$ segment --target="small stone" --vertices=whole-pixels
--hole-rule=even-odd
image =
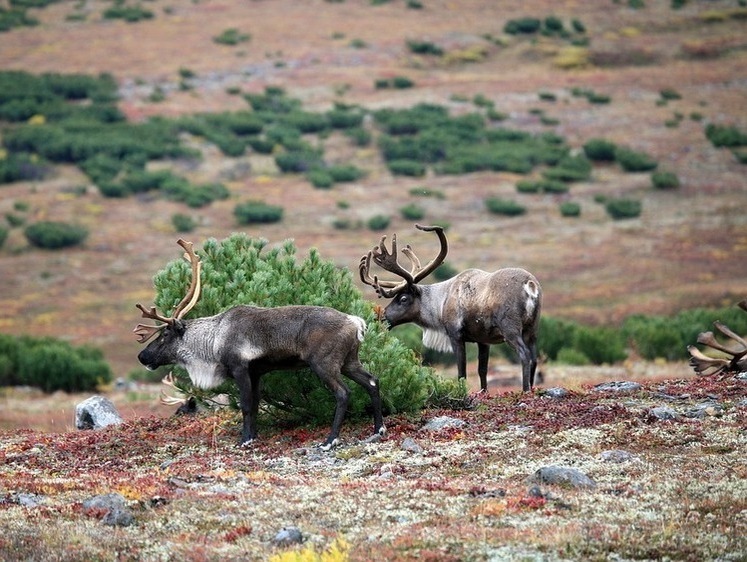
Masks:
[[[665,406],[660,406],[652,408],[647,412],[649,417],[664,421],[669,420],[675,420],[680,418],[680,415],[676,411],[669,407]]]
[[[417,443],[414,439],[410,437],[406,437],[402,442],[400,448],[405,451],[413,453],[422,453],[424,449],[422,446]]]
[[[623,450],[607,450],[600,453],[600,457],[604,462],[621,463],[636,461],[640,459],[631,453]]]
[[[555,387],[544,390],[542,394],[551,398],[558,399],[564,398],[568,396],[570,392],[566,389],[561,387]]]
[[[303,536],[300,530],[295,527],[283,527],[275,536],[272,541],[274,545],[283,547],[290,546],[294,544],[299,544],[303,542]]]
[[[721,404],[714,402],[706,402],[696,405],[695,407],[688,410],[685,414],[685,416],[693,418],[703,419],[707,417],[719,417],[723,415],[724,409]]]
[[[634,392],[641,389],[642,385],[638,383],[630,381],[613,381],[611,382],[601,383],[594,386],[593,390],[604,392]]]
[[[99,495],[83,502],[83,510],[96,512],[100,511],[105,512],[101,520],[105,525],[114,526],[128,526],[132,524],[134,520],[132,513],[126,505],[125,499],[122,495],[115,493]]]
[[[584,473],[576,469],[556,466],[549,466],[538,469],[530,478],[530,482],[541,484],[550,484],[568,486],[575,488],[581,488],[592,489],[596,487],[596,483]]]
[[[444,429],[461,428],[468,424],[463,420],[446,416],[440,416],[432,419],[425,424],[422,429],[424,431],[439,431]]]
[[[121,424],[123,420],[110,400],[101,396],[93,396],[76,405],[75,412],[76,428],[80,430],[92,429],[97,430],[112,425]]]

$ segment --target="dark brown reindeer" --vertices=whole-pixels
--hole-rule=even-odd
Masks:
[[[542,297],[541,285],[532,274],[521,268],[504,268],[491,273],[476,269],[468,269],[448,280],[428,285],[418,284],[443,262],[448,252],[448,243],[442,227],[415,225],[419,230],[436,233],[440,242],[440,253],[423,267],[409,244],[401,250],[411,263],[410,271],[399,264],[396,234],[392,236],[391,253],[386,249],[384,236],[378,245],[361,258],[359,269],[361,281],[373,287],[379,296],[393,299],[384,311],[384,316],[390,327],[409,322],[415,323],[423,328],[423,342],[426,347],[442,351],[453,351],[456,355],[459,378],[466,378],[465,342],[476,342],[478,347],[478,371],[482,391],[486,391],[489,350],[490,345],[506,342],[517,354],[522,365],[522,390],[532,390],[537,366],[537,353],[536,346]],[[383,269],[400,277],[400,281],[384,281],[370,275],[371,260]]]
[[[187,320],[183,317],[196,305],[200,295],[200,259],[193,251],[191,243],[180,239],[178,243],[185,251],[192,268],[192,278],[189,290],[170,317],[160,315],[153,306],[149,309],[137,304],[144,318],[160,321],[163,325],[155,326],[139,324],[134,330],[142,344],[158,335],[138,356],[139,361],[150,371],[164,365],[177,364],[186,369],[193,384],[200,388],[213,388],[227,378],[235,379],[240,395],[240,405],[243,417],[241,444],[248,445],[257,435],[257,417],[260,398],[260,377],[270,371],[308,366],[335,395],[336,405],[331,430],[322,447],[328,449],[336,445],[348,403],[349,390],[343,380],[343,374],[360,385],[369,393],[373,409],[375,434],[385,435],[378,380],[365,370],[359,359],[359,347],[367,326],[362,318],[346,314],[331,308],[315,306],[287,306],[268,308],[240,305],[214,316]]]

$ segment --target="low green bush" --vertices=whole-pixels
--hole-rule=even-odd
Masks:
[[[706,125],[705,135],[712,144],[717,147],[736,147],[747,146],[747,133],[734,126],[711,124]]]
[[[367,225],[370,230],[375,231],[380,231],[385,229],[389,226],[390,222],[390,217],[386,215],[375,215],[367,221]]]
[[[542,23],[539,18],[529,17],[522,17],[524,18],[513,19],[509,20],[504,26],[503,32],[513,35],[524,34],[530,34],[537,33],[541,29]]]
[[[100,350],[86,346],[76,347],[64,341],[51,338],[38,338],[27,336],[18,337],[2,334],[0,338],[0,386],[8,386],[25,385],[37,387],[49,393],[60,390],[67,392],[94,391],[99,385],[109,383],[112,378],[112,370],[104,360]]]
[[[658,165],[657,161],[645,153],[627,148],[618,147],[615,152],[615,158],[625,172],[642,172],[655,170]]]
[[[672,189],[680,186],[680,182],[678,177],[675,173],[668,171],[656,171],[651,174],[652,186],[658,189]]]
[[[620,220],[639,217],[642,211],[642,204],[640,200],[625,198],[619,198],[617,199],[609,199],[605,204],[605,210],[613,219]]]
[[[250,34],[241,32],[238,28],[227,28],[218,35],[213,37],[213,41],[218,44],[224,45],[233,46],[243,42],[248,42],[251,38]]]
[[[318,189],[330,189],[334,184],[334,179],[328,170],[323,168],[318,168],[307,172],[306,177],[313,186]]]
[[[84,227],[63,222],[53,221],[41,221],[25,227],[24,234],[30,244],[36,247],[46,249],[59,249],[78,245],[82,243],[88,235],[88,230]]]
[[[171,218],[172,225],[177,232],[182,233],[188,233],[193,231],[197,227],[197,222],[192,216],[180,213],[175,213]]]
[[[563,217],[579,217],[581,214],[581,206],[578,202],[567,201],[563,202],[559,205],[559,211]]]
[[[443,48],[429,41],[411,40],[407,40],[406,43],[410,52],[417,54],[440,56],[444,54]]]
[[[507,216],[516,216],[523,215],[526,211],[526,207],[512,200],[506,200],[496,197],[492,197],[485,199],[486,208],[492,213]]]
[[[403,218],[410,220],[418,220],[422,219],[425,215],[425,209],[417,204],[412,203],[400,208],[400,212]]]
[[[0,226],[0,247],[1,249],[6,240],[9,233],[8,229],[2,226]]]
[[[413,160],[398,159],[400,160],[387,161],[387,166],[391,173],[397,175],[415,177],[421,177],[425,175],[426,171],[426,166],[420,162]]]
[[[234,214],[238,221],[241,225],[274,223],[282,220],[283,214],[283,207],[271,205],[260,201],[249,201],[238,205],[234,208]]]
[[[611,141],[601,138],[597,138],[588,140],[583,146],[584,153],[590,160],[600,162],[613,162],[616,158],[617,145]]]

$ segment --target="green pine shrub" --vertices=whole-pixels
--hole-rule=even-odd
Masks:
[[[46,249],[57,249],[75,246],[80,244],[85,240],[88,235],[88,230],[84,227],[63,222],[53,221],[40,221],[25,227],[24,234],[30,244],[36,247]]]
[[[367,222],[368,228],[373,231],[380,231],[385,229],[389,226],[391,218],[388,215],[373,215]]]
[[[526,207],[512,200],[507,200],[496,197],[485,198],[485,205],[489,212],[496,214],[507,216],[516,216],[523,215],[526,211]]]
[[[615,161],[617,148],[616,144],[608,140],[600,138],[597,138],[588,140],[583,146],[584,153],[590,160],[598,162],[611,162]]]
[[[318,189],[330,189],[334,184],[334,179],[328,170],[323,168],[318,168],[307,172],[306,177],[313,186]]]
[[[627,198],[608,199],[605,204],[605,209],[609,216],[616,220],[620,220],[639,217],[642,211],[642,204],[640,200]]]
[[[317,251],[312,249],[306,258],[299,259],[292,241],[287,241],[277,248],[269,248],[266,240],[250,238],[243,234],[235,234],[223,241],[207,240],[199,254],[203,263],[202,279],[203,289],[201,298],[188,317],[199,317],[212,315],[238,304],[251,304],[261,306],[278,306],[290,304],[304,304],[328,306],[363,317],[369,325],[360,353],[362,362],[369,371],[379,378],[383,405],[387,413],[419,411],[439,385],[430,370],[421,366],[417,356],[375,319],[373,307],[354,285],[350,271],[336,266],[333,261],[324,261]],[[296,371],[276,371],[263,376],[263,397],[267,407],[261,410],[262,420],[285,424],[329,424],[335,405],[334,397],[309,369]],[[156,292],[155,304],[163,311],[170,311],[183,296],[190,282],[190,268],[184,260],[179,259],[171,262],[154,277]],[[238,402],[238,391],[233,383],[229,382],[211,391],[198,390],[192,386],[185,372],[175,369],[178,387],[204,401],[221,392],[228,393],[234,405]],[[368,418],[366,411],[370,404],[368,394],[355,383],[350,383],[351,397],[347,418]]]
[[[0,335],[0,386],[25,385],[37,387],[46,392],[62,391],[71,392],[90,391],[112,380],[112,372],[110,367],[104,360],[100,350],[86,346],[75,347],[64,341],[51,338],[38,338],[27,336]]]
[[[3,246],[7,238],[9,232],[8,228],[6,228],[2,226],[0,226],[0,249]]]
[[[400,208],[400,212],[403,218],[410,220],[418,220],[422,219],[425,215],[425,209],[422,207],[414,203],[410,203]]]
[[[417,54],[440,56],[444,54],[444,49],[430,41],[411,40],[407,40],[406,44],[410,52]]]
[[[249,201],[235,206],[234,214],[239,224],[243,225],[256,224],[265,224],[278,222],[282,220],[283,212],[283,207],[271,205],[260,201]]]
[[[680,182],[678,177],[674,172],[666,171],[655,171],[651,174],[652,186],[658,189],[673,189],[680,186]]]
[[[188,233],[193,231],[196,227],[198,223],[192,216],[181,213],[177,213],[172,215],[171,219],[172,225],[176,232],[183,233]]]
[[[615,151],[615,158],[625,172],[643,172],[655,170],[658,165],[657,161],[647,154],[642,152],[622,147],[618,147]]]
[[[247,33],[242,33],[238,28],[227,28],[218,35],[213,37],[213,41],[218,44],[232,46],[238,45],[240,43],[247,42],[251,40],[251,35]]]
[[[736,147],[747,146],[747,133],[734,126],[711,124],[706,125],[705,134],[709,141],[716,147]]]
[[[564,201],[559,206],[559,211],[563,217],[579,217],[581,214],[581,206],[579,203],[571,201]]]
[[[610,327],[598,327],[578,326],[574,332],[572,343],[572,347],[580,352],[589,359],[590,362],[597,365],[604,364],[613,364],[624,360],[627,356],[625,349],[625,342],[620,331]]]

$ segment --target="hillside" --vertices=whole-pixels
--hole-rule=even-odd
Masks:
[[[403,2],[302,1],[148,3],[154,17],[134,24],[102,17],[106,3],[56,4],[30,12],[40,24],[0,33],[0,69],[68,73],[111,73],[121,86],[119,106],[134,123],[156,115],[171,117],[199,112],[247,109],[247,102],[238,95],[280,86],[309,111],[324,111],[337,101],[371,110],[388,107],[402,108],[425,102],[446,106],[454,115],[475,110],[472,100],[482,95],[508,118],[500,125],[532,132],[554,131],[578,150],[589,139],[602,137],[653,156],[661,169],[676,173],[682,185],[676,190],[654,190],[648,173],[624,173],[616,166],[595,165],[589,181],[575,183],[565,195],[517,195],[517,174],[494,172],[408,178],[388,173],[375,147],[355,148],[335,134],[323,139],[327,161],[353,163],[367,172],[365,178],[327,190],[314,189],[303,176],[279,174],[271,158],[253,153],[225,159],[213,145],[197,139],[203,161],[180,171],[196,181],[224,181],[232,197],[193,211],[179,203],[151,197],[105,199],[77,167],[58,166],[52,179],[3,185],[0,212],[11,213],[17,200],[28,206],[27,221],[50,220],[76,221],[91,231],[82,248],[49,253],[29,248],[20,228],[14,228],[0,251],[0,331],[52,335],[103,347],[118,376],[134,368],[137,345],[129,332],[137,319],[133,303],[152,299],[151,276],[176,255],[172,214],[189,212],[200,224],[189,236],[196,243],[241,229],[276,243],[292,237],[302,253],[313,247],[351,270],[381,235],[364,227],[334,228],[335,219],[364,224],[375,213],[392,217],[386,233],[397,232],[425,254],[434,247],[398,211],[415,199],[409,191],[418,186],[443,193],[444,199],[415,200],[427,210],[423,221],[449,222],[450,264],[457,268],[521,265],[535,272],[545,288],[545,314],[596,323],[614,323],[634,312],[669,313],[695,306],[730,306],[746,293],[747,213],[744,165],[727,149],[713,147],[703,133],[708,122],[746,129],[744,77],[747,69],[744,14],[731,2],[690,2],[678,11],[663,3],[632,10],[623,3],[525,2],[511,6],[496,2],[425,2],[419,10]],[[552,16],[584,22],[588,64],[567,66],[569,42],[555,37],[510,35],[502,31],[511,18]],[[284,220],[274,225],[239,227],[233,215],[234,205],[251,197],[284,207]],[[641,198],[644,208],[639,218],[614,222],[594,199],[599,195]],[[491,195],[519,199],[530,209],[522,217],[504,218],[488,213],[482,201]],[[439,45],[447,54],[439,57],[416,54],[406,44],[413,40]],[[570,198],[582,205],[581,218],[563,218],[558,211],[558,202]],[[238,29],[250,38],[232,47],[213,40],[227,29]],[[377,78],[408,77],[415,87],[400,89],[374,87]],[[572,92],[582,89],[610,97],[609,103],[593,104]],[[663,90],[675,90],[681,99],[662,102]]]

